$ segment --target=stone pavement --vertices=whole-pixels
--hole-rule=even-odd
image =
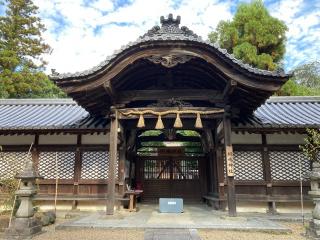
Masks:
[[[196,229],[146,229],[145,232],[144,236],[144,240],[201,240]]]
[[[112,216],[105,215],[105,212],[92,212],[75,219],[63,223],[57,226],[56,229],[92,228],[125,228],[148,229],[209,229],[230,230],[255,231],[286,233],[291,231],[287,228],[282,226],[280,222],[273,221],[261,216],[248,215],[231,218],[227,216],[227,212],[217,211],[213,210],[205,205],[184,205],[184,212],[179,214],[171,213],[159,213],[157,205],[149,205],[140,205],[140,209],[138,212],[116,211],[116,214]]]

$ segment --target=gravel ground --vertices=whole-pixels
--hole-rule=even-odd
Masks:
[[[44,230],[45,232],[32,238],[34,240],[98,240],[102,239],[113,240],[144,240],[144,230],[137,230],[129,229],[131,230],[119,229],[106,230],[104,229],[88,229],[66,230],[55,230],[53,226],[45,227]]]
[[[99,229],[90,229],[68,230],[59,230],[55,231],[53,226],[44,228],[45,231],[46,232],[33,238],[35,240],[60,240],[64,239],[71,240],[95,240],[99,239],[118,240],[144,240],[144,230],[135,230],[131,229],[127,230],[109,229],[111,230]],[[283,223],[287,226],[293,231],[292,234],[277,234],[254,232],[225,231],[209,230],[198,230],[200,236],[202,240],[217,240],[215,239],[224,240],[286,240],[305,240],[306,238],[301,235],[305,230],[303,226],[299,223]]]
[[[40,235],[33,238],[31,239],[38,240],[65,240],[63,239],[70,240],[98,240],[102,239],[113,240],[143,240],[144,238],[144,231],[140,230],[106,230],[90,229],[88,230],[75,230],[69,231],[61,230],[54,232],[48,232]]]
[[[226,231],[204,230],[198,230],[198,232],[202,240],[213,240],[217,239],[222,240],[303,240],[307,239],[303,236],[301,234],[305,232],[305,228],[303,227],[301,223],[283,223],[282,225],[286,226],[292,230],[292,233],[288,234],[276,234],[256,232],[250,232],[230,231]]]

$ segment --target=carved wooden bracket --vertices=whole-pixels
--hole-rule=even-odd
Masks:
[[[158,55],[155,55],[145,58],[156,64],[160,64],[165,67],[170,68],[174,67],[175,66],[180,63],[181,64],[185,63],[189,61],[193,58],[194,58],[193,56],[185,55],[168,55],[162,56]]]

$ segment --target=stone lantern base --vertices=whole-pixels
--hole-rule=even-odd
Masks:
[[[14,218],[9,229],[8,227],[5,232],[5,239],[10,240],[16,239],[18,240],[27,239],[31,239],[32,236],[41,232],[42,228],[42,226],[41,222],[37,219],[33,217],[29,217],[31,218]]]
[[[309,225],[306,230],[306,235],[310,238],[316,240],[320,240],[320,220],[315,219],[311,219],[313,220],[310,220]]]

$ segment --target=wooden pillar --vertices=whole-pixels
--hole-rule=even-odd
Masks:
[[[39,136],[40,135],[36,134],[34,140],[34,142],[31,153],[32,160],[34,164],[35,169],[38,171],[39,167],[39,153],[38,148],[39,140]]]
[[[234,174],[233,153],[231,138],[231,121],[229,116],[225,115],[223,119],[224,139],[225,152],[226,164],[227,179],[228,191],[227,197],[229,216],[234,217],[237,215],[236,208],[236,197],[235,193]]]
[[[125,191],[125,170],[126,152],[126,137],[125,130],[123,130],[123,136],[122,143],[119,150],[119,161],[118,170],[119,188],[119,195],[122,196],[124,195]]]
[[[262,155],[263,167],[264,179],[266,183],[266,195],[271,196],[272,194],[272,185],[271,168],[269,155],[269,151],[268,149],[266,135],[264,134],[261,135],[262,139]],[[276,209],[275,202],[268,202],[268,209],[269,213],[276,213]]]
[[[133,166],[131,165],[133,165],[132,160],[133,162],[132,152],[130,152],[132,151],[128,152],[129,166],[129,175],[128,184],[131,188],[132,182],[132,170]]]
[[[221,146],[218,134],[218,126],[217,124],[214,134],[215,156],[216,162],[217,181],[218,183],[217,188],[219,199],[224,199],[225,197],[225,177],[224,166],[223,151],[223,147]],[[224,210],[226,206],[225,201],[221,200],[223,201],[219,201],[219,206],[218,206],[220,210]]]
[[[137,132],[137,130],[130,130],[127,144],[127,157],[129,161],[129,178],[128,182],[129,186],[132,186],[133,170],[133,161],[135,157],[134,158],[135,147],[135,143]]]
[[[80,134],[78,135],[77,136],[77,146],[75,154],[75,158],[74,173],[73,193],[74,196],[77,196],[79,193],[79,183],[81,175],[82,158],[82,154],[80,149],[81,145],[81,134]],[[73,200],[72,205],[72,209],[74,210],[77,208],[78,202],[77,200]]]
[[[118,114],[116,109],[112,108],[113,112],[111,116],[110,133],[110,138],[109,159],[108,179],[108,183],[107,192],[108,192],[107,199],[107,212],[106,210],[107,215],[113,215],[114,213],[115,197],[115,173],[116,169],[117,153],[118,131],[118,118],[117,114]]]
[[[212,129],[206,129],[205,132],[205,136],[207,144],[208,158],[208,166],[209,172],[208,170],[209,176],[208,175],[209,185],[209,193],[212,195],[216,193],[217,191],[216,182],[217,184],[217,178],[216,163],[215,165],[216,160],[216,156],[214,147],[215,147],[214,139],[212,133]]]

